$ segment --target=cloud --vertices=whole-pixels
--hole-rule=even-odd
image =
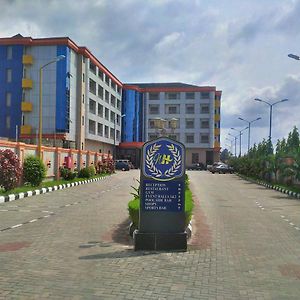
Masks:
[[[284,0],[261,1],[219,0],[189,0],[187,5],[187,0],[155,0],[151,1],[129,0],[83,0],[75,2],[71,0],[26,0],[2,0],[0,15],[1,20],[0,27],[1,36],[12,36],[20,32],[23,36],[41,37],[68,36],[79,45],[87,46],[104,65],[123,82],[157,82],[178,81],[201,85],[215,85],[222,93],[222,142],[231,127],[242,127],[243,123],[236,118],[240,116],[249,120],[260,116],[264,119],[253,125],[253,142],[268,135],[268,108],[252,100],[256,97],[273,100],[290,97],[290,102],[277,106],[274,110],[274,138],[285,136],[294,124],[299,125],[299,119],[296,112],[300,108],[297,102],[300,98],[299,87],[300,65],[288,59],[286,55],[299,49],[298,40],[300,24],[300,1]],[[294,109],[289,109],[292,104]]]

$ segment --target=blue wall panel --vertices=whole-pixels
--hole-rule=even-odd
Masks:
[[[123,90],[122,109],[122,114],[125,114],[125,116],[122,120],[122,134],[121,138],[122,142],[142,142],[143,140],[143,94],[134,90]]]
[[[0,46],[0,108],[0,136],[9,138],[14,139],[16,136],[16,125],[20,127],[21,123],[21,119],[22,111],[21,113],[22,90],[23,65],[22,62],[23,50],[23,46],[19,45],[13,45],[12,48],[12,59],[7,60],[7,46]],[[12,70],[12,82],[7,83],[6,73],[8,68]],[[11,93],[11,106],[9,107],[6,106],[6,93]],[[10,115],[10,127],[8,130],[6,127],[6,117]]]
[[[64,55],[65,59],[61,60],[56,63],[56,132],[69,132],[69,102],[70,84],[70,80],[68,76],[70,69],[70,49],[66,46],[57,46],[57,56]]]

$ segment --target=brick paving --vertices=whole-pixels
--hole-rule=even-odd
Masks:
[[[207,172],[189,172],[196,205],[193,227],[193,236],[189,243],[189,251],[185,253],[176,253],[134,252],[130,238],[126,235],[127,217],[127,203],[130,199],[130,185],[136,184],[133,179],[139,177],[137,170],[126,172],[119,172],[103,181],[2,204],[0,206],[0,228],[26,223],[19,227],[0,232],[0,299],[258,299],[300,299],[300,232],[296,228],[299,224],[300,201],[288,197],[272,190],[268,190],[240,179],[234,175],[214,175]],[[36,219],[32,224],[25,222]]]

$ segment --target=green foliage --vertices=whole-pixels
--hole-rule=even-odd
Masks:
[[[78,177],[81,178],[89,178],[91,177],[91,173],[89,167],[87,167],[80,169],[80,171],[78,173]]]
[[[76,172],[72,172],[69,168],[65,168],[61,167],[60,170],[60,177],[61,177],[65,180],[74,180],[72,179],[76,178],[77,174]]]
[[[25,158],[24,162],[23,171],[23,178],[24,182],[30,183],[33,186],[39,186],[42,182],[43,180],[46,176],[46,168],[42,160],[34,155],[30,155]]]
[[[128,204],[128,209],[130,218],[136,228],[138,228],[139,220],[140,199],[139,186],[138,188],[132,187],[133,188],[135,192],[131,194],[135,197]],[[194,203],[192,197],[192,193],[189,188],[189,180],[187,175],[185,175],[185,220],[186,226],[188,225],[192,217],[192,213],[194,205]]]
[[[289,134],[287,139],[278,140],[275,149],[275,154],[273,151],[273,147],[270,143],[270,141],[264,140],[257,145],[255,145],[250,149],[248,154],[238,158],[231,158],[229,163],[234,167],[236,171],[243,175],[261,179],[271,181],[273,174],[275,182],[282,182],[284,181],[288,184],[292,184],[293,180],[296,179],[300,180],[300,142],[298,130],[295,126]]]
[[[89,172],[90,176],[90,177],[94,177],[96,174],[96,167],[95,169],[94,165],[92,165],[88,167]]]
[[[4,189],[6,191],[10,190],[16,187],[19,183],[22,173],[22,169],[20,165],[20,161],[18,157],[14,154],[14,152],[8,149],[6,150],[0,150],[0,184]]]

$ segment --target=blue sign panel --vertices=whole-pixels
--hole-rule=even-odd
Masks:
[[[184,172],[184,146],[181,144],[176,142],[169,139],[165,139],[161,138],[148,143],[144,146],[143,165],[143,176],[150,178],[160,181],[167,181],[182,177]]]
[[[142,197],[142,201],[141,205],[143,211],[168,211],[179,212],[183,211],[184,203],[183,204],[184,194],[184,183],[180,180],[176,180],[168,182],[159,182],[151,180],[144,180],[141,191]]]

